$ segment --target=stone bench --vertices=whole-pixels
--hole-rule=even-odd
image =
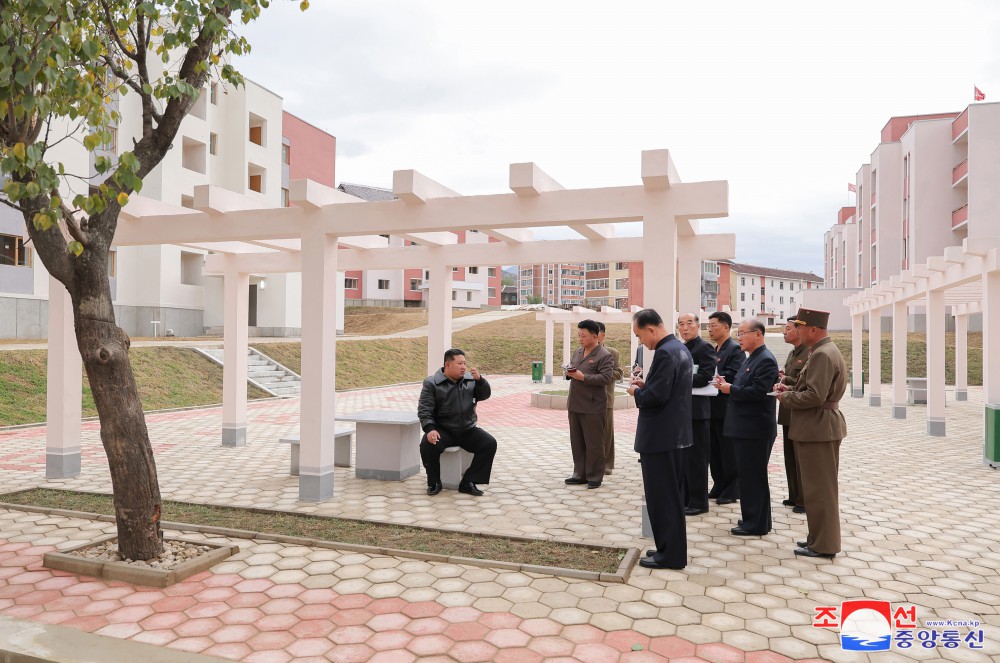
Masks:
[[[917,377],[906,377],[907,387],[907,400],[909,405],[920,404],[927,404],[927,378]]]
[[[334,435],[334,465],[338,467],[351,467],[351,460],[353,430],[345,428],[337,428]],[[299,476],[300,442],[300,435],[294,435],[279,439],[281,443],[289,444],[291,449],[290,460],[290,476]]]
[[[472,453],[466,451],[460,447],[455,446],[447,448],[441,455],[440,460],[440,474],[442,486],[449,489],[456,490],[464,474],[470,465],[474,456]]]
[[[375,410],[336,418],[341,421],[356,422],[356,432],[355,477],[363,479],[390,480],[400,481],[418,473],[420,468],[419,444],[422,433],[418,416],[415,412],[389,411]]]

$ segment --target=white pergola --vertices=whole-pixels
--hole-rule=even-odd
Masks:
[[[961,401],[968,399],[967,331],[969,314],[981,313],[983,320],[983,365],[985,420],[984,442],[985,460],[990,466],[1000,466],[1000,254],[1000,237],[973,237],[964,240],[963,245],[946,248],[944,253],[845,299],[852,316],[852,349],[853,397],[862,398],[862,338],[863,316],[869,315],[869,352],[868,373],[870,406],[881,406],[881,339],[883,314],[890,313],[892,317],[892,417],[899,419],[906,418],[907,319],[910,306],[925,309],[927,325],[927,434],[942,437],[946,434],[945,333],[945,316],[949,309],[955,320],[956,358],[955,399]]]
[[[134,196],[120,216],[115,246],[171,244],[211,251],[205,262],[205,272],[221,274],[224,280],[224,371],[222,445],[232,447],[245,445],[247,422],[247,322],[250,275],[302,272],[302,370],[299,495],[302,500],[325,500],[333,495],[337,274],[339,270],[420,268],[429,271],[427,373],[435,371],[451,341],[452,267],[555,262],[644,261],[644,303],[674,320],[681,287],[681,303],[695,309],[687,298],[697,298],[702,258],[732,256],[734,235],[697,235],[697,219],[728,216],[728,182],[722,181],[682,183],[666,149],[641,152],[641,185],[566,190],[533,163],[510,164],[508,193],[465,197],[410,169],[393,172],[394,201],[366,202],[308,180],[290,182],[291,208],[269,208],[254,199],[211,186],[195,186],[193,209],[177,207]],[[80,364],[64,289],[54,282],[50,290],[49,383],[48,402],[47,477],[60,479],[79,473]],[[564,226],[574,230],[580,239],[534,240],[531,228]],[[499,241],[479,244],[457,244],[456,231],[477,230]],[[615,236],[616,225],[641,221],[642,236]],[[388,247],[383,235],[395,235],[417,242],[416,246]]]

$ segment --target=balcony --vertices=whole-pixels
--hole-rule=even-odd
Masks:
[[[968,158],[953,168],[952,175],[952,181],[954,187],[966,181],[968,177]]]
[[[952,211],[952,228],[954,229],[958,228],[967,223],[968,219],[968,204],[967,204]]]
[[[876,194],[874,191],[871,193],[870,200],[870,206],[874,207],[876,205],[877,199]]]
[[[872,229],[870,235],[870,242],[871,244],[875,244],[877,240],[877,236],[876,231],[875,229]]]
[[[968,109],[967,107],[952,123],[952,129],[953,143],[958,141],[961,138],[967,134],[969,122]]]

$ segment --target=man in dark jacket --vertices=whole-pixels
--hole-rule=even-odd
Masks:
[[[709,509],[708,494],[708,471],[710,452],[710,424],[711,414],[710,397],[706,395],[692,396],[692,446],[684,452],[685,514],[691,516],[707,513]],[[716,362],[714,347],[700,336],[700,320],[696,314],[686,313],[678,317],[678,334],[691,354],[694,362],[693,377],[693,388],[706,388],[712,380]]]
[[[608,397],[608,385],[613,381],[614,361],[610,352],[598,342],[600,330],[597,321],[587,319],[578,323],[578,338],[581,346],[575,351],[570,363],[572,369],[565,372],[566,380],[571,380],[567,404],[571,449],[574,467],[572,475],[564,480],[567,485],[578,485],[587,484],[588,490],[601,487],[605,474],[605,455],[604,436]]]
[[[771,510],[767,468],[771,449],[776,436],[775,397],[770,395],[778,375],[778,366],[775,358],[765,345],[765,327],[759,320],[747,319],[739,327],[738,335],[740,347],[750,355],[742,364],[733,382],[729,383],[721,376],[716,380],[719,391],[729,395],[724,433],[734,444],[741,497],[742,520],[730,532],[737,536],[767,535],[771,529]]]
[[[446,448],[457,446],[475,455],[459,485],[459,492],[476,496],[484,495],[476,484],[488,484],[497,447],[496,438],[477,426],[476,403],[491,397],[491,387],[474,367],[467,372],[467,363],[464,352],[458,348],[445,351],[443,368],[423,381],[418,410],[421,426],[425,434],[420,444],[421,458],[427,475],[428,495],[437,495],[443,487],[440,478],[440,456]]]
[[[791,411],[779,403],[777,423],[782,427],[784,459],[788,489],[788,498],[782,501],[785,506],[793,507],[794,513],[805,513],[804,499],[801,487],[801,473],[795,453],[794,443],[789,434]],[[810,348],[800,340],[797,316],[790,316],[787,321],[783,334],[784,340],[794,346],[786,359],[784,370],[779,373],[779,383],[793,388],[809,356]]]
[[[711,433],[710,468],[713,485],[709,493],[709,498],[715,498],[718,504],[733,504],[741,497],[737,475],[735,451],[732,440],[726,437],[723,430],[728,403],[728,396],[720,392],[717,396],[711,397]],[[732,317],[726,312],[714,312],[709,316],[708,331],[711,341],[716,345],[716,372],[728,382],[732,383],[746,355],[731,338]]]
[[[633,314],[633,331],[643,346],[654,353],[651,366],[645,379],[634,378],[628,390],[639,410],[634,449],[640,456],[645,499],[656,548],[648,551],[639,564],[647,568],[681,569],[687,565],[686,526],[682,490],[684,453],[692,444],[691,420],[692,357],[686,346],[668,332],[660,315],[654,309],[644,309]]]

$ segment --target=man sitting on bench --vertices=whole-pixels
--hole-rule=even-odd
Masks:
[[[466,354],[458,348],[445,351],[443,368],[424,380],[418,406],[418,414],[424,435],[420,444],[421,459],[427,475],[428,495],[436,495],[441,491],[440,456],[447,448],[457,446],[475,455],[458,488],[459,492],[476,496],[484,495],[476,484],[488,484],[497,447],[496,438],[477,426],[476,403],[491,397],[491,387],[474,367],[467,372]]]

